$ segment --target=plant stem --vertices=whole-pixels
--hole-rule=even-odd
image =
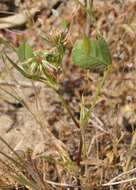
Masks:
[[[79,124],[72,113],[71,109],[69,105],[65,100],[61,94],[57,91],[56,91],[64,107],[67,111],[74,123],[76,127],[80,129],[80,125]]]
[[[81,157],[82,153],[83,141],[83,139],[80,131],[80,138],[79,149],[77,154],[76,161],[77,165],[80,166]]]
[[[64,107],[67,111],[74,123],[77,128],[80,129],[80,125],[79,124],[75,118],[68,103],[66,102],[64,98],[59,92],[54,89],[58,95]],[[79,148],[76,158],[76,162],[79,167],[80,165],[80,164],[82,152],[83,141],[81,131],[80,132],[80,139]]]
[[[92,104],[90,107],[87,115],[87,116],[89,120],[89,116],[90,117],[93,110],[97,103],[97,101],[100,95],[106,80],[108,75],[109,75],[110,72],[112,68],[110,65],[107,70],[105,72],[103,77],[98,85],[98,87],[97,87],[95,96],[93,97]]]

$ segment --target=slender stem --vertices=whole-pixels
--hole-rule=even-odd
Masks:
[[[99,84],[96,90],[96,93],[94,97],[93,98],[91,107],[90,107],[87,115],[88,119],[90,117],[93,110],[97,103],[97,101],[100,95],[106,80],[108,75],[109,75],[110,72],[112,68],[110,65],[106,71],[105,71],[104,75]]]
[[[76,119],[75,118],[68,103],[67,103],[61,94],[57,91],[56,91],[64,107],[67,111],[71,118],[75,124],[77,128],[80,128],[80,126]]]
[[[79,167],[80,165],[81,157],[82,153],[83,141],[83,139],[80,131],[80,138],[79,149],[77,155],[76,162]]]
[[[67,111],[74,123],[77,128],[80,129],[80,125],[79,124],[75,118],[68,103],[67,103],[63,97],[59,92],[54,89],[58,95],[64,107]],[[80,132],[80,139],[79,148],[76,158],[76,162],[79,167],[80,165],[81,157],[82,153],[83,141],[81,131]]]

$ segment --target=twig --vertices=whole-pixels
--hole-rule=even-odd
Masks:
[[[26,12],[25,10],[24,12],[20,13],[10,16],[4,17],[5,18],[0,18],[0,29],[10,28],[13,27],[21,25],[27,22],[28,21],[28,17],[29,17],[27,13]],[[32,8],[30,11],[30,15],[33,15],[31,16],[35,15],[36,12],[39,11],[39,6],[35,7],[37,8]]]
[[[32,88],[33,87],[32,83],[28,82],[18,81],[17,82],[11,81],[6,81],[0,80],[0,85],[3,86],[13,86],[14,87],[18,86],[26,88]],[[40,88],[44,85],[39,84],[41,83],[35,82],[35,86],[36,88]]]
[[[92,112],[91,116],[92,118],[90,120],[91,124],[92,123],[94,127],[100,130],[105,133],[107,133],[107,132],[103,127],[104,125],[100,119]]]
[[[128,179],[115,182],[109,182],[101,185],[104,186],[111,186],[120,184],[124,183],[128,183],[136,180],[136,177]]]
[[[48,180],[46,180],[47,183],[51,185],[63,187],[71,188],[78,187],[77,185],[73,185],[64,183],[59,183]]]
[[[127,175],[131,173],[136,172],[136,168],[134,168],[128,171],[126,171],[122,173],[115,177],[107,183],[103,184],[103,186],[107,186],[119,184],[128,182],[136,180],[136,178],[134,178],[123,180],[116,182],[114,181],[120,178],[125,175]]]

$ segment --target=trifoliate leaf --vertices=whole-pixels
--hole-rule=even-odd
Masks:
[[[72,51],[72,56],[73,64],[78,66],[84,69],[89,69],[93,71],[102,71],[106,69],[108,65],[110,65],[112,62],[111,55],[107,44],[103,37],[98,37],[98,39],[90,39],[87,37],[83,37],[83,39],[78,40],[75,44]]]

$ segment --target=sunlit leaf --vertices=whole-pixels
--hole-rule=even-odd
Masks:
[[[94,38],[95,39],[84,38],[77,41],[74,46],[72,52],[72,56],[73,64],[78,66],[84,69],[89,69],[93,71],[102,71],[106,69],[108,65],[111,65],[112,61],[110,52],[107,44],[103,37],[99,36],[98,39]]]

